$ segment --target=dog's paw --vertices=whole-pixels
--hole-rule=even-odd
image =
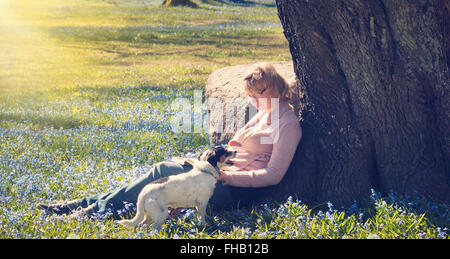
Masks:
[[[118,221],[114,221],[118,224],[124,226],[128,228],[134,228],[137,226],[130,220],[120,220]]]

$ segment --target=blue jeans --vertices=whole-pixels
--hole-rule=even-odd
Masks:
[[[188,172],[192,169],[192,165],[186,163],[183,165],[170,160],[156,163],[146,174],[135,181],[114,191],[91,197],[84,198],[79,200],[79,206],[85,208],[92,205],[94,213],[104,214],[108,211],[112,213],[112,217],[116,219],[121,218],[121,211],[126,210],[127,203],[131,203],[135,205],[139,194],[144,187],[151,182],[161,178]],[[217,182],[213,195],[209,202],[213,209],[231,209],[234,203],[229,186],[224,186],[221,182]]]

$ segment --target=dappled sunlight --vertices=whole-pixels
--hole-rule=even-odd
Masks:
[[[48,9],[45,4],[40,1],[22,1],[0,0],[0,36],[2,40],[0,43],[0,92],[19,92],[42,89],[49,89],[65,85],[69,85],[76,80],[73,75],[78,73],[79,69],[83,64],[82,58],[77,52],[62,45],[58,45],[56,41],[48,37],[42,26],[37,26],[36,19],[48,13]]]
[[[157,1],[49,0],[38,1],[28,0],[0,0],[0,81],[0,94],[33,92],[84,86],[116,86],[127,85],[131,86],[148,85],[169,86],[204,85],[209,73],[220,67],[242,63],[251,63],[263,56],[267,59],[278,60],[285,60],[290,58],[286,40],[283,36],[281,26],[276,15],[276,9],[268,8],[247,8],[210,6],[200,10],[185,8],[160,8]],[[241,18],[245,12],[246,19]]]

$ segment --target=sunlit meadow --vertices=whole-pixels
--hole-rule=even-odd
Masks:
[[[269,203],[250,210],[237,210],[218,213],[210,212],[207,226],[200,226],[194,210],[187,209],[167,222],[159,233],[144,225],[133,231],[124,228],[109,220],[79,218],[73,219],[42,214],[34,206],[39,202],[69,200],[113,190],[144,174],[155,163],[176,156],[194,156],[209,145],[207,132],[174,134],[169,123],[174,113],[169,106],[175,98],[186,97],[192,100],[194,91],[204,89],[207,78],[212,71],[226,66],[264,61],[290,60],[289,48],[278,18],[274,1],[250,1],[246,4],[238,4],[234,1],[197,1],[201,8],[160,8],[160,1],[130,0],[0,0],[0,238],[448,238],[449,213],[448,206],[431,202],[419,197],[401,197],[393,193],[386,197],[380,197],[375,191],[367,200],[367,205],[355,204],[348,208],[333,208],[332,204],[307,205],[292,197],[283,203]]]

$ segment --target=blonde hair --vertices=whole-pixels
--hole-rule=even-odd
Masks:
[[[244,82],[244,87],[247,94],[252,95],[256,93],[260,93],[264,89],[270,90],[277,95],[278,98],[280,98],[280,101],[290,100],[292,96],[292,90],[285,78],[284,78],[278,73],[273,65],[267,63],[263,63],[258,65],[254,71],[250,74],[245,77]]]

